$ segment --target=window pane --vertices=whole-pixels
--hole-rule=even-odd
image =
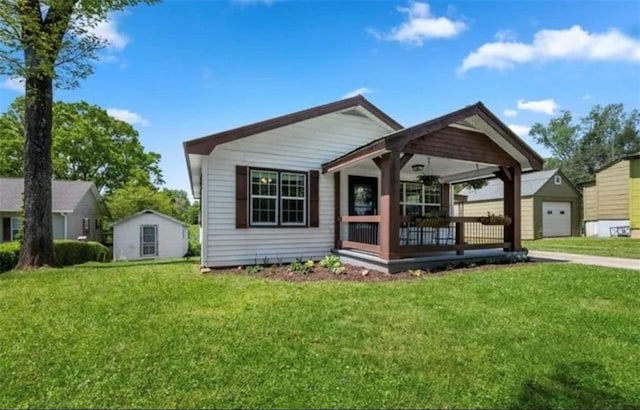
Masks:
[[[251,195],[272,196],[276,196],[277,192],[277,172],[271,171],[251,170]]]
[[[418,216],[422,215],[422,205],[413,205],[407,204],[406,207],[406,216]]]
[[[440,204],[440,185],[435,185],[437,186],[426,186],[425,189],[425,201],[423,202],[430,204]]]
[[[422,184],[407,183],[405,187],[406,195],[405,202],[409,204],[422,204]]]
[[[276,198],[252,198],[252,223],[276,223]]]
[[[305,216],[304,201],[300,199],[283,199],[282,204],[282,223],[285,224],[295,224],[293,223],[302,224],[305,222],[304,217]]]
[[[282,188],[281,193],[283,197],[304,198],[305,194],[305,183],[306,177],[304,174],[290,173],[283,172],[281,175],[281,186]]]

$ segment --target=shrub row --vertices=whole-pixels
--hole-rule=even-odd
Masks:
[[[57,266],[67,266],[79,264],[91,261],[110,261],[110,250],[103,245],[97,242],[86,242],[70,240],[54,240],[54,246],[55,262]],[[19,242],[10,242],[0,244],[0,273],[13,269],[17,265],[20,248]]]

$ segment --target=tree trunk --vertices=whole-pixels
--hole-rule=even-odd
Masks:
[[[55,264],[53,245],[52,216],[52,173],[51,158],[52,136],[52,77],[40,74],[27,76],[26,85],[24,168],[24,215],[22,244],[17,269],[24,269],[43,266],[51,266]]]

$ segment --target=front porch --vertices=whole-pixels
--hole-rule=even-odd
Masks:
[[[520,188],[521,172],[542,169],[542,159],[480,103],[433,120],[397,131],[328,163],[323,165],[323,173],[334,173],[335,253],[362,265],[383,266],[392,273],[406,268],[428,267],[430,263],[448,260],[494,257],[521,251]],[[504,206],[500,213],[511,218],[510,225],[484,225],[481,220],[482,215],[455,215],[453,203],[453,184],[496,177],[503,181]],[[441,215],[445,222],[438,227],[428,226],[417,222],[420,218],[433,213]],[[440,176],[439,184],[426,186],[416,181],[418,176],[425,174]]]

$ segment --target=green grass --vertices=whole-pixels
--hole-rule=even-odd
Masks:
[[[553,238],[530,241],[524,241],[523,245],[531,250],[558,252],[603,256],[640,259],[640,240],[628,238],[605,238],[583,237],[573,237],[571,238]]]
[[[640,275],[630,271],[562,264],[531,264],[472,273],[393,282],[371,283],[327,282],[293,283],[230,275],[211,276],[199,274],[196,264],[175,261],[167,263],[119,263],[0,275],[0,407],[436,407],[546,408],[551,407],[640,407]]]

